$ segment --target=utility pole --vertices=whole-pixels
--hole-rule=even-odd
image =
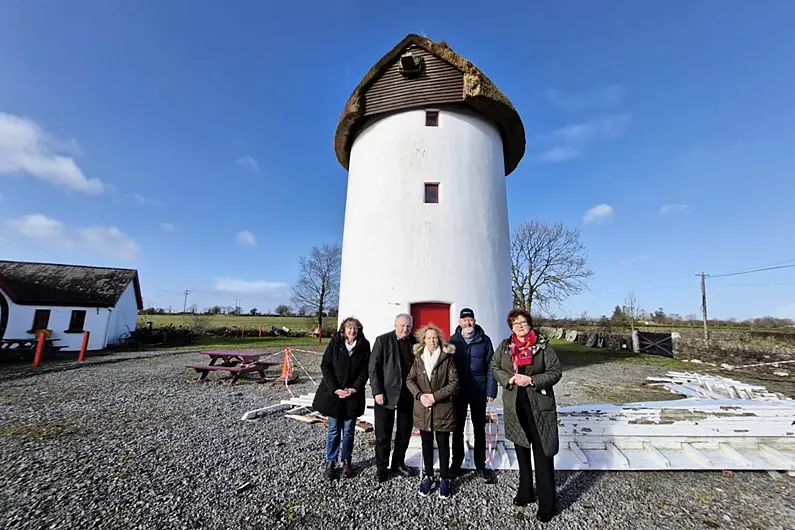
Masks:
[[[184,296],[185,296],[184,300],[183,313],[187,312],[186,311],[187,303],[187,298],[190,291],[186,289],[184,292]]]
[[[704,340],[708,342],[709,340],[709,336],[707,320],[707,312],[706,289],[706,284],[705,282],[706,276],[704,272],[701,272],[701,288],[702,310],[703,325],[704,335]]]

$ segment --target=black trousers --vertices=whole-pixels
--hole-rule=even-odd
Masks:
[[[456,427],[452,439],[452,467],[461,467],[465,456],[464,437],[464,430],[466,422],[467,409],[471,409],[471,417],[474,433],[474,461],[476,469],[485,470],[486,450],[486,436],[485,432],[486,418],[487,398],[485,393],[481,396],[467,396],[460,393],[456,398]]]
[[[435,435],[439,455],[440,467],[440,479],[448,479],[450,455],[450,433],[446,432],[432,431],[420,431],[422,446],[422,451],[424,466],[424,475],[434,477],[434,470],[433,466],[434,460],[434,448],[433,443]]]
[[[517,415],[521,426],[531,444],[531,449],[514,444],[519,466],[520,479],[518,496],[530,501],[534,500],[532,475],[533,471],[533,458],[536,464],[535,476],[538,501],[538,512],[546,514],[553,514],[555,509],[556,491],[554,471],[554,458],[545,456],[543,450],[539,433],[528,401],[517,399]]]
[[[376,467],[379,472],[385,472],[389,464],[389,460],[392,443],[392,434],[396,418],[397,422],[394,450],[392,454],[392,468],[404,464],[405,457],[411,437],[413,425],[413,396],[405,389],[399,399],[395,409],[390,409],[375,403],[374,410],[376,445],[375,453]]]

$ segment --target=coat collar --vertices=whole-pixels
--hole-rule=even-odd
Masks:
[[[440,354],[438,362],[440,362],[450,355],[454,354],[456,349],[454,345],[447,342],[442,348]],[[425,345],[421,343],[417,343],[413,345],[413,351],[416,359],[421,359],[422,355]]]

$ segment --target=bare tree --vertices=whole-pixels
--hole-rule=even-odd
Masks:
[[[210,314],[202,314],[197,311],[186,316],[185,319],[187,327],[193,331],[197,336],[202,337],[209,331],[214,319]]]
[[[587,288],[587,282],[594,272],[586,267],[586,251],[579,239],[579,230],[565,228],[561,223],[551,226],[540,221],[533,221],[520,224],[513,230],[511,237],[511,265],[514,306],[523,308],[531,313],[534,306],[547,311],[554,305],[559,306],[567,297],[578,294]]]
[[[295,307],[306,307],[307,311],[314,312],[317,317],[318,327],[322,330],[323,316],[328,307],[335,307],[338,302],[341,264],[341,247],[335,244],[318,247],[313,247],[309,257],[301,257],[299,263],[299,280],[292,288],[292,300]]]
[[[634,289],[631,289],[626,296],[622,310],[624,317],[630,324],[632,331],[635,331],[635,325],[641,314],[641,309],[639,303],[635,294]]]

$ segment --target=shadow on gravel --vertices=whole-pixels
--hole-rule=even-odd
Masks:
[[[602,478],[604,473],[596,471],[577,471],[573,472],[557,472],[558,481],[561,477],[566,477],[563,485],[558,487],[558,511],[564,512],[579,502],[580,498],[597,484]]]

